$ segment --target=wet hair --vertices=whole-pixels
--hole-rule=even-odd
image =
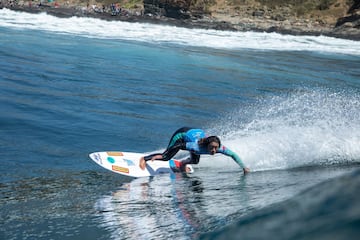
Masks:
[[[215,136],[208,136],[210,137],[205,138],[203,142],[203,144],[207,146],[212,142],[217,142],[219,144],[219,148],[221,146],[221,142],[219,137]]]

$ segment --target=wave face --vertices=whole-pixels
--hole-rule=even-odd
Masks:
[[[327,181],[317,185],[303,192],[291,199],[276,205],[255,212],[243,218],[230,226],[216,232],[208,233],[200,237],[200,239],[239,239],[239,236],[244,239],[356,239],[360,233],[360,224],[359,220],[360,212],[360,205],[358,199],[360,184],[360,171],[358,170],[350,174]]]
[[[93,18],[73,17],[67,19],[54,17],[45,13],[37,14],[33,14],[22,12],[18,12],[6,9],[0,9],[0,27],[48,31],[63,34],[79,35],[91,38],[110,39],[114,39],[130,41],[143,42],[154,44],[174,44],[178,45],[224,49],[244,49],[267,50],[296,51],[312,51],[328,53],[336,53],[354,55],[360,55],[360,42],[340,39],[330,37],[300,36],[283,35],[274,33],[237,32],[212,30],[190,29],[171,26],[160,25],[141,23],[133,23],[118,21],[107,21]]]

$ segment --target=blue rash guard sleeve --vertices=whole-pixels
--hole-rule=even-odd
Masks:
[[[222,145],[217,152],[220,153],[221,153],[232,158],[241,168],[245,168],[245,166],[240,157],[234,152]]]
[[[218,148],[217,153],[220,153],[230,157],[237,163],[240,167],[245,168],[245,166],[240,157],[234,152],[222,145],[221,145],[219,149]],[[198,143],[191,142],[185,144],[185,149],[195,154],[199,154],[197,155],[204,154],[209,154],[209,152],[206,147],[199,147]],[[184,150],[184,148],[181,149]]]

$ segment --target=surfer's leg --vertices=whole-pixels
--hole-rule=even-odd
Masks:
[[[179,129],[173,134],[171,138],[168,146],[164,153],[157,153],[148,155],[141,158],[139,164],[140,168],[144,170],[146,165],[146,162],[155,158],[157,160],[167,161],[171,159],[180,150],[183,143],[184,143],[183,134],[186,134],[187,131],[192,128],[184,127]]]
[[[185,133],[192,128],[187,127],[183,127],[175,131],[170,139],[169,146],[171,142],[171,141],[177,134],[181,133]]]
[[[194,154],[195,153],[190,153],[190,157],[186,159],[181,161],[181,165],[180,167],[181,171],[185,171],[187,169],[185,169],[187,164],[198,164],[200,159],[200,155]]]
[[[168,149],[175,145],[175,144],[179,143],[180,139],[182,141],[184,141],[184,137],[186,134],[186,132],[191,128],[186,127],[182,127],[184,128],[181,128],[177,130],[174,133],[171,137],[168,145],[167,148]]]
[[[187,127],[183,127],[181,128],[176,131],[175,132],[170,139],[169,143],[167,148],[169,148],[176,144],[179,140],[183,138],[183,135],[185,135],[187,131],[191,129],[192,128]]]
[[[162,153],[157,153],[148,155],[144,157],[144,160],[147,161],[152,160],[156,160],[167,161],[174,157],[181,148],[181,145],[182,147],[184,141],[181,139],[177,140],[174,145],[168,148]]]
[[[153,160],[169,161],[172,157],[176,155],[176,153],[180,150],[182,145],[181,140],[178,141],[180,142],[177,146],[176,144],[173,146],[167,149],[166,149],[164,153],[157,153],[142,157],[139,161],[139,165],[142,170],[144,170],[146,166],[146,161]]]
[[[190,153],[190,157],[186,159],[181,161],[182,165],[191,164],[198,164],[200,159],[200,155],[194,154],[195,153]]]
[[[161,158],[162,157],[162,153],[155,153],[153,154],[149,154],[151,155],[144,156],[144,160],[146,161],[153,160],[151,159],[157,156],[159,157],[157,158]],[[161,160],[163,159],[155,159],[157,160]]]
[[[200,155],[199,155],[192,153],[191,152],[190,157],[191,160],[190,164],[198,164],[200,160]]]
[[[184,143],[184,140],[182,139],[178,139],[173,145],[168,147],[164,152],[162,155],[165,161],[169,160],[175,156],[182,147]]]

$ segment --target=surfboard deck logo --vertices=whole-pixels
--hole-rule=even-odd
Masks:
[[[124,173],[129,173],[129,169],[127,168],[114,165],[112,165],[112,170],[117,172]]]

